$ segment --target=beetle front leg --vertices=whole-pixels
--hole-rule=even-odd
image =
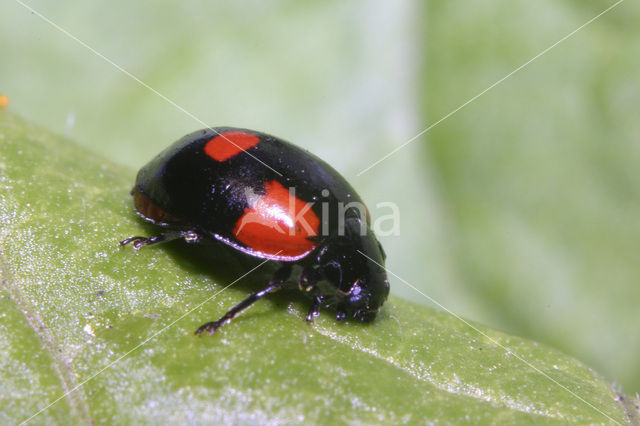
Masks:
[[[318,268],[308,267],[304,269],[299,278],[298,285],[301,292],[312,295],[316,289],[316,283],[321,279],[321,274]],[[319,316],[320,307],[323,300],[323,296],[312,296],[312,304],[305,319],[308,322],[312,322],[315,317]]]
[[[178,239],[183,239],[188,243],[196,243],[201,240],[200,236],[193,230],[189,230],[187,231],[168,231],[159,235],[150,237],[136,236],[120,241],[120,246],[124,246],[130,243],[133,243],[133,248],[137,250],[144,246],[162,243]]]
[[[291,263],[286,263],[275,272],[273,277],[270,281],[268,286],[261,290],[252,294],[233,307],[219,319],[215,321],[206,323],[198,328],[194,334],[199,335],[206,330],[209,334],[213,334],[222,326],[229,323],[237,316],[255,302],[268,294],[278,290],[282,288],[291,275],[292,267]]]

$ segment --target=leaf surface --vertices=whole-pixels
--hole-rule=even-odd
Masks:
[[[136,171],[109,163],[78,146],[30,125],[5,111],[0,111],[0,260],[2,284],[0,296],[0,423],[16,423],[33,417],[39,422],[177,423],[192,422],[378,422],[499,422],[590,423],[627,422],[625,413],[607,382],[580,362],[540,344],[468,324],[451,315],[391,297],[374,324],[336,323],[331,312],[324,312],[312,326],[303,321],[309,303],[294,292],[285,291],[263,300],[214,336],[199,338],[192,333],[202,323],[216,318],[263,283],[269,268],[263,267],[222,291],[256,263],[206,257],[209,250],[177,243],[135,251],[117,246],[119,240],[132,235],[150,235],[154,230],[139,221],[133,213],[129,193]]]

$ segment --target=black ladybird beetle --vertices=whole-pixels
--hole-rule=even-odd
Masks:
[[[185,136],[163,151],[139,171],[132,193],[136,212],[147,221],[166,228],[166,232],[149,238],[137,236],[120,241],[121,246],[132,242],[135,248],[180,238],[191,244],[213,239],[248,255],[279,262],[279,266],[266,288],[249,296],[231,309],[219,320],[205,324],[196,331],[213,333],[260,298],[285,286],[292,274],[293,264],[301,267],[298,283],[299,289],[313,300],[306,320],[310,321],[319,314],[320,307],[336,307],[338,320],[350,317],[364,322],[373,320],[389,293],[389,285],[384,267],[385,253],[370,228],[369,212],[349,183],[329,165],[312,154],[278,138],[260,132],[244,129],[222,127],[201,130]]]

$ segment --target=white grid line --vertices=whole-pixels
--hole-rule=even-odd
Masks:
[[[618,1],[579,27],[533,57],[458,107],[447,114],[392,151],[357,174],[359,176],[405,147],[427,132],[477,99],[573,35],[623,2],[623,0]],[[166,96],[156,90],[122,67],[43,15],[21,0],[14,0],[19,4],[117,69],[176,108],[215,133],[219,133],[193,114],[188,111]],[[575,397],[615,423],[620,423],[548,375],[520,356],[445,307],[441,304],[374,260],[359,251],[360,254],[382,267],[389,273],[420,294],[504,350]],[[172,322],[150,336],[130,350],[89,377],[19,424],[25,424],[118,362],[194,311],[198,309],[234,284],[254,271],[270,260],[266,260],[261,263]],[[248,152],[244,152],[280,176],[281,174]],[[238,148],[234,142],[221,135],[225,139]]]
[[[533,62],[572,36],[585,27],[623,2],[625,0],[618,0],[618,1],[600,13],[565,36],[530,59],[488,87],[429,126],[421,131],[416,135],[381,158],[362,170],[355,176],[359,176],[371,169],[397,152],[413,142],[431,129],[456,113],[483,95]]]
[[[265,163],[255,156],[243,149],[231,140],[218,132],[203,121],[187,110],[140,79],[136,76],[119,65],[84,42],[37,11],[27,4],[20,0],[14,0],[19,4],[46,22],[102,59],[135,81],[167,102],[185,114],[226,140],[237,148],[275,173],[279,176],[283,175]]]
[[[408,282],[359,250],[357,251],[366,258],[382,268],[387,272],[395,277],[406,285],[414,290],[469,327],[489,340],[496,345],[504,349],[506,353],[512,355],[525,364],[534,370],[584,403],[618,425],[619,423],[594,405],[578,395],[557,381],[525,359],[512,350],[508,348],[479,329],[431,297],[424,293]]]
[[[144,340],[133,348],[110,363],[71,389],[25,420],[20,423],[20,426],[25,424],[79,388],[130,354],[157,336],[176,323],[207,303],[233,285],[269,261],[269,259],[267,259],[262,262],[208,298],[167,325]],[[277,254],[281,252],[280,250]]]

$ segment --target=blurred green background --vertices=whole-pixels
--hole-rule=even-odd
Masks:
[[[356,1],[188,2],[28,2],[39,12],[209,125],[228,125],[252,128],[272,133],[311,150],[341,171],[367,201],[374,216],[389,213],[375,204],[391,200],[401,208],[401,235],[381,237],[388,255],[388,268],[455,313],[499,329],[555,346],[592,366],[629,394],[640,391],[640,261],[640,180],[637,172],[640,161],[640,58],[640,3],[627,0],[366,173],[356,174],[613,4],[603,0],[546,1],[387,1]],[[7,0],[0,7],[0,92],[10,96],[12,111],[80,143],[114,161],[131,167],[131,182],[138,168],[174,139],[204,126],[17,3]],[[434,306],[429,300],[392,277],[392,292],[408,299]]]

